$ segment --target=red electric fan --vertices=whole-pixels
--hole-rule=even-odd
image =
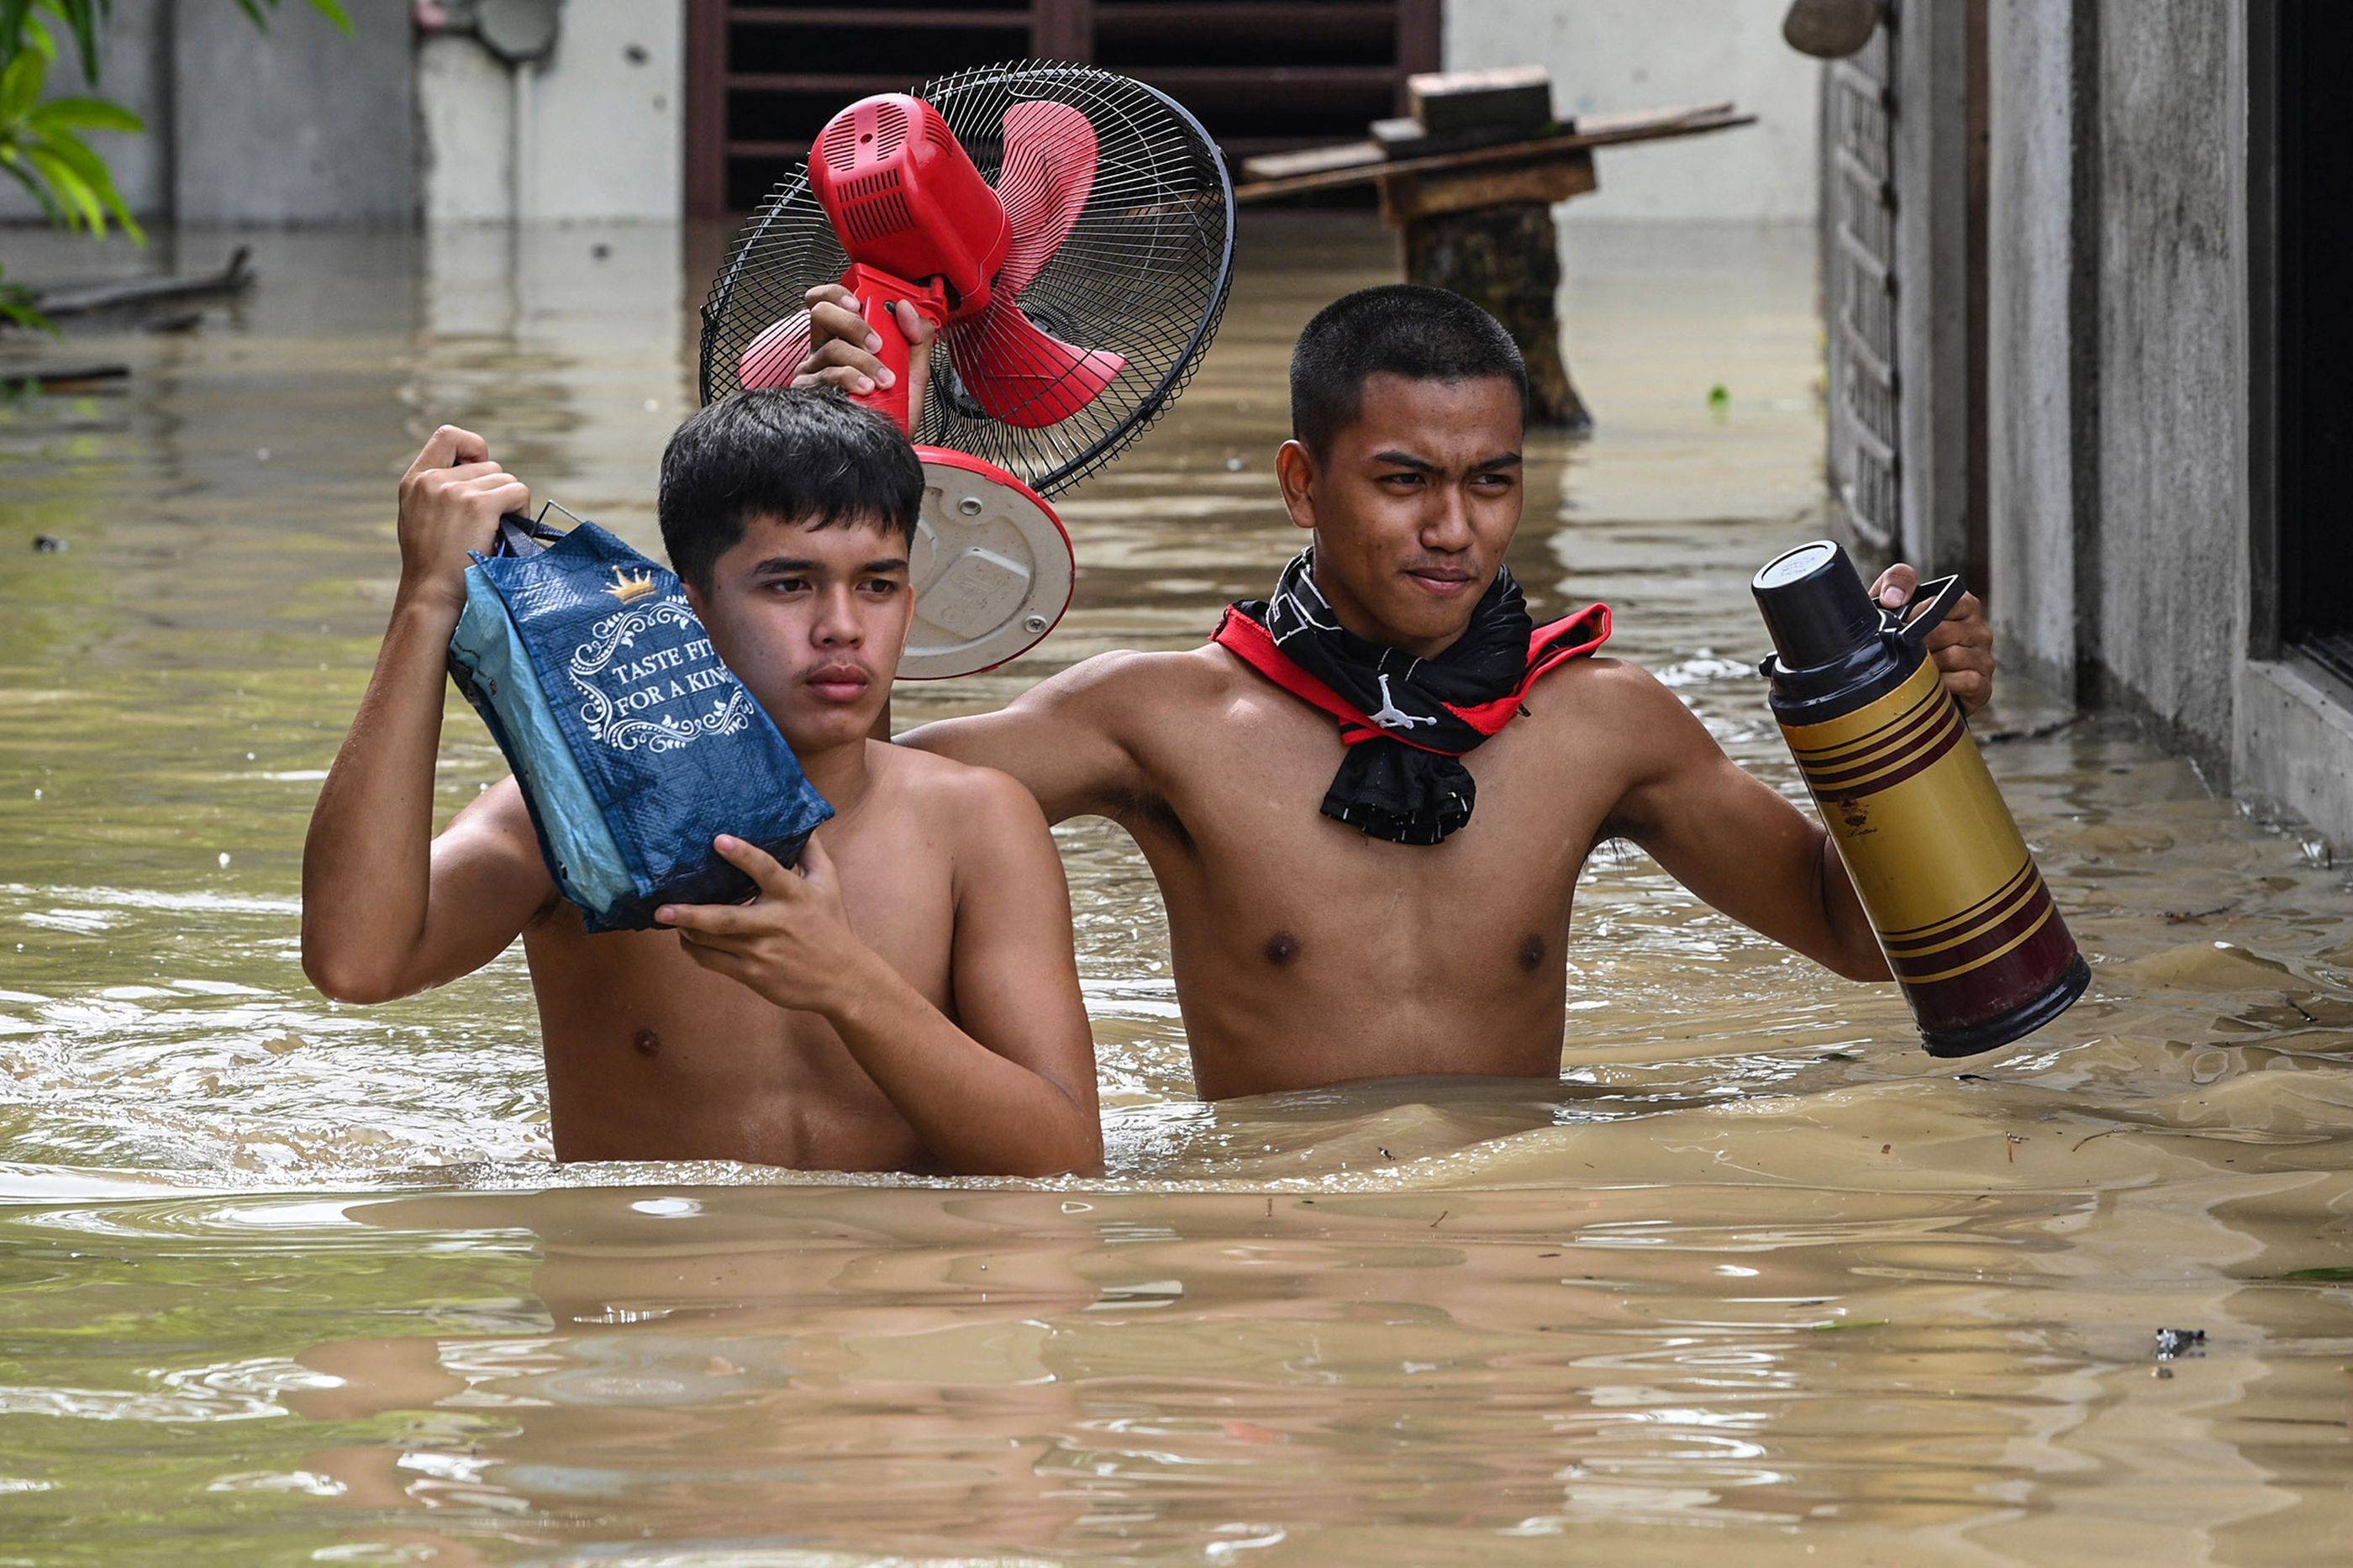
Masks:
[[[779,184],[753,217],[704,307],[700,382],[706,401],[739,388],[786,385],[809,349],[806,290],[835,278],[857,295],[896,383],[858,399],[907,426],[909,351],[889,306],[904,299],[938,329],[917,440],[928,483],[912,563],[917,616],[900,673],[923,679],[974,673],[1018,656],[1048,634],[1068,605],[1074,570],[1066,531],[1046,500],[1103,466],[1145,430],[1183,388],[1215,333],[1231,277],[1233,210],[1230,183],[1219,151],[1189,112],[1152,87],[1092,68],[1030,61],[955,73],[909,93],[869,97],[836,114],[818,138],[807,164]]]

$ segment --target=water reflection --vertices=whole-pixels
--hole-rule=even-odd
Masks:
[[[2013,684],[1979,731],[2047,877],[2097,969],[2095,994],[2021,1049],[1956,1070],[1916,1051],[1899,999],[1841,983],[1705,912],[1638,854],[1598,856],[1580,889],[1561,1079],[1530,1083],[1412,1082],[1205,1105],[1193,1100],[1156,897],[1125,837],[1097,821],[1061,829],[1110,1120],[1109,1178],[1090,1184],[868,1183],[712,1167],[552,1167],[534,1021],[519,963],[391,1008],[332,1007],[301,983],[293,922],[301,826],[374,650],[393,575],[389,483],[426,427],[447,419],[485,429],[543,490],[649,544],[657,455],[691,392],[691,310],[724,237],[627,228],[258,237],[259,289],[195,335],[75,343],[135,366],[125,395],[1,406],[0,800],[0,1509],[6,1534],[120,1559],[199,1530],[233,1560],[816,1561],[883,1552],[1138,1562],[1556,1562],[1568,1546],[1657,1557],[2042,1563],[2133,1552],[2151,1560],[2301,1561],[2353,1529],[2344,1481],[2353,1153],[2353,902],[2342,876],[2119,726],[2069,718]],[[1532,439],[1528,518],[1510,561],[1543,605],[1612,601],[1622,649],[1667,679],[1744,763],[1799,792],[1759,699],[1748,568],[1820,526],[1813,250],[1805,234],[1569,227],[1569,355],[1602,424],[1590,443]],[[1163,428],[1066,505],[1083,570],[1072,615],[1029,659],[976,679],[902,692],[908,721],[1001,702],[1046,671],[1107,647],[1186,647],[1289,554],[1269,475],[1289,341],[1315,306],[1391,265],[1379,231],[1324,217],[1254,227],[1220,345]],[[500,771],[478,723],[452,705],[440,804],[451,809]],[[2153,1374],[2158,1326],[2205,1328],[2206,1352]],[[182,266],[207,265],[233,237],[177,236]],[[82,263],[34,239],[12,276]]]

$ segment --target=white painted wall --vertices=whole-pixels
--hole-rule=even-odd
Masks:
[[[1786,0],[1447,0],[1443,57],[1449,69],[1543,63],[1553,75],[1556,112],[1583,115],[1730,100],[1759,117],[1757,125],[1677,142],[1604,151],[1597,159],[1601,190],[1567,205],[1571,218],[1810,220],[1818,204],[1817,110],[1820,63],[1789,48],[1779,35]]]
[[[544,64],[511,72],[470,36],[444,35],[422,38],[417,65],[425,213],[427,222],[676,220],[683,210],[684,0],[566,0],[555,52]]]

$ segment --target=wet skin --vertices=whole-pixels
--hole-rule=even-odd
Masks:
[[[665,907],[656,931],[592,935],[552,886],[516,782],[501,781],[433,837],[430,796],[442,702],[442,656],[462,600],[465,551],[485,547],[500,513],[529,503],[476,437],[444,427],[403,482],[403,584],[370,689],[321,797],[305,852],[304,968],[323,992],[343,1001],[379,1002],[470,973],[522,936],[543,1029],[555,1153],[564,1160],[723,1159],[827,1169],[1042,1174],[1096,1166],[1101,1157],[1092,1049],[1075,972],[1067,894],[1050,838],[1032,798],[1005,776],[871,741],[912,618],[903,536],[863,522],[818,528],[756,517],[689,595],[719,651],[777,723],[836,816],[812,837],[797,872],[731,837],[716,843],[760,888],[749,905]]]
[[[1185,653],[1106,653],[1049,679],[1001,712],[930,723],[900,738],[904,745],[1008,772],[1032,790],[1050,820],[1100,814],[1125,826],[1147,858],[1162,890],[1198,1092],[1212,1099],[1426,1072],[1546,1078],[1556,1074],[1565,1021],[1567,950],[1577,876],[1593,847],[1615,836],[1632,840],[1714,907],[1854,980],[1890,977],[1853,889],[1820,826],[1730,761],[1677,697],[1637,666],[1602,657],[1571,660],[1537,681],[1523,716],[1464,759],[1478,786],[1473,819],[1440,846],[1400,846],[1371,838],[1318,811],[1343,752],[1335,725],[1214,645]],[[1505,379],[1423,380],[1380,374],[1367,379],[1358,414],[1322,455],[1286,442],[1276,464],[1290,520],[1314,538],[1319,585],[1350,631],[1427,657],[1452,644],[1501,563],[1521,514],[1519,398]],[[860,345],[867,330],[831,288],[811,291],[814,348],[800,378],[855,387],[880,368]],[[1972,597],[1929,642],[1950,689],[1972,709],[1989,693],[1992,636]],[[1897,566],[1873,589],[1901,602],[1917,576]],[[915,343],[913,384],[923,386],[921,322],[905,322]]]

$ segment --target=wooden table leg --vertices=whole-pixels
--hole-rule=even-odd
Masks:
[[[1472,300],[1503,322],[1524,353],[1529,383],[1531,423],[1581,432],[1591,428],[1592,417],[1572,384],[1562,352],[1556,300],[1561,276],[1553,204],[1597,188],[1589,157],[1525,168],[1476,171],[1465,174],[1397,178],[1382,182],[1383,214],[1401,233],[1407,280],[1447,289]]]

